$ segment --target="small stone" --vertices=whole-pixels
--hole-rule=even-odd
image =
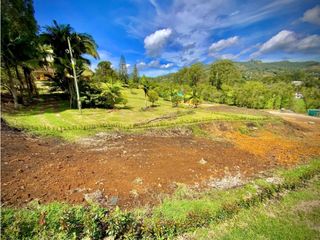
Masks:
[[[85,194],[84,195],[84,199],[89,203],[96,203],[100,205],[106,205],[107,201],[106,197],[103,195],[102,191],[98,190],[96,191],[91,193]]]
[[[140,186],[143,182],[143,180],[139,177],[137,177],[133,182],[135,184],[139,184]]]
[[[139,195],[138,191],[135,189],[134,189],[129,192],[132,197],[137,198]]]
[[[207,163],[207,161],[202,158],[199,162],[199,163],[203,165]]]
[[[114,206],[117,205],[118,201],[119,200],[117,196],[111,196],[108,201],[108,205],[110,206]]]

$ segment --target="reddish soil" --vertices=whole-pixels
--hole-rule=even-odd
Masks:
[[[177,183],[183,183],[194,186],[205,187],[209,179],[220,178],[230,174],[234,175],[240,172],[242,177],[252,177],[264,171],[280,166],[290,166],[320,155],[320,120],[311,121],[303,119],[287,119],[284,124],[270,124],[258,129],[248,124],[249,133],[241,134],[238,129],[244,123],[216,123],[208,124],[201,126],[210,134],[212,138],[199,138],[186,134],[163,135],[159,134],[146,134],[142,135],[134,134],[100,134],[94,137],[85,139],[76,144],[65,143],[58,140],[35,137],[13,130],[2,124],[1,147],[2,151],[1,170],[2,204],[20,206],[25,204],[36,198],[41,202],[63,201],[71,203],[84,203],[84,194],[100,190],[109,197],[116,195],[119,199],[118,204],[123,207],[128,208],[133,206],[156,203],[164,193],[172,193]],[[204,164],[199,163],[201,159],[206,160]]]

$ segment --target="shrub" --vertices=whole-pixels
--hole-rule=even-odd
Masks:
[[[148,99],[152,104],[153,107],[155,103],[157,100],[158,102],[159,97],[158,93],[154,90],[149,90],[148,95]]]
[[[304,99],[306,106],[307,109],[315,109],[320,108],[320,89],[315,87],[310,87],[312,88],[303,88],[302,91],[304,98]]]
[[[179,103],[183,101],[183,97],[178,95],[179,94],[175,93],[173,95],[172,93],[171,99],[172,105],[173,107],[177,107]]]
[[[110,108],[114,108],[116,104],[122,104],[126,105],[127,101],[124,97],[121,92],[122,88],[120,83],[116,83],[112,84],[111,83],[95,82],[88,82],[82,81],[79,88],[80,88],[80,92],[81,100],[83,107],[95,107]]]

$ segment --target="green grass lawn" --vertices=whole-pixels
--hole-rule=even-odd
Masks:
[[[187,234],[190,240],[193,239],[201,240],[210,239],[243,239],[243,240],[258,239],[320,239],[320,182],[318,176],[305,188],[295,191],[289,193],[279,200],[275,200],[247,209],[243,209],[231,219],[219,224],[213,224],[206,228],[201,228],[192,233]]]
[[[256,116],[240,114],[226,113],[216,113],[201,107],[196,109],[191,106],[183,105],[173,108],[171,103],[160,98],[156,107],[151,107],[146,110],[142,110],[145,106],[144,92],[140,89],[129,90],[125,88],[124,94],[128,100],[127,106],[117,106],[115,110],[105,109],[83,109],[81,114],[77,109],[68,109],[68,100],[53,101],[43,97],[43,101],[35,105],[25,108],[13,113],[4,112],[3,115],[8,124],[15,127],[29,130],[39,134],[57,136],[65,139],[74,140],[79,137],[93,134],[100,131],[111,129],[120,129],[124,130],[141,128],[156,127],[167,127],[179,125],[217,120],[248,120],[257,121],[266,120],[266,116]],[[150,122],[146,124],[147,121],[164,116],[175,116],[163,120]]]

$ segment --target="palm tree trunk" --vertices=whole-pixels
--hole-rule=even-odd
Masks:
[[[25,80],[27,85],[28,95],[29,100],[31,100],[33,96],[34,90],[34,86],[31,79],[31,74],[30,69],[26,68],[28,67],[23,67],[23,69]]]
[[[20,91],[20,95],[22,103],[23,105],[24,103],[24,94],[25,88],[24,83],[21,76],[19,72],[18,65],[16,65],[15,68],[16,76],[20,84],[19,91]]]
[[[18,98],[17,92],[16,89],[14,85],[13,78],[10,68],[7,62],[5,62],[5,67],[8,75],[9,81],[9,88],[12,95],[14,104],[14,108],[17,109],[19,107]]]

